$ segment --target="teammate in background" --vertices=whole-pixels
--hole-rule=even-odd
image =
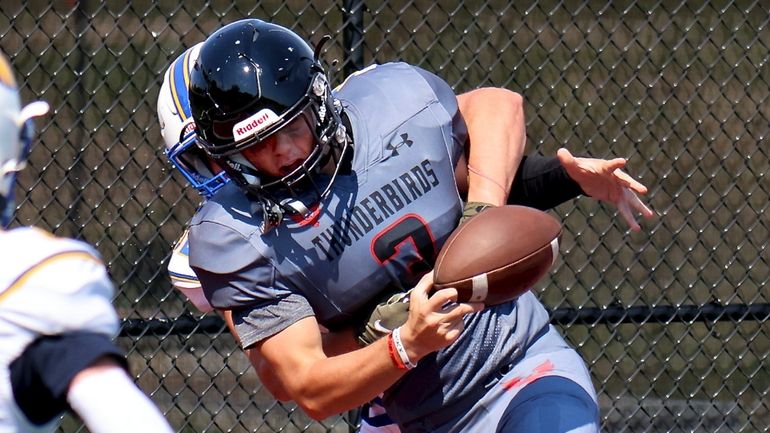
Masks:
[[[454,177],[467,137],[452,89],[435,75],[404,63],[373,67],[351,77],[334,95],[315,53],[296,35],[282,27],[251,19],[230,24],[207,38],[191,76],[190,101],[200,143],[237,185],[225,186],[194,215],[190,230],[191,264],[202,283],[206,297],[214,307],[233,311],[236,332],[258,371],[265,364],[285,392],[313,417],[320,419],[361,405],[386,389],[385,406],[404,431],[598,431],[598,409],[588,373],[579,357],[548,324],[547,313],[531,292],[510,303],[483,309],[479,305],[451,303],[457,296],[451,288],[430,295],[430,269],[437,250],[456,225],[463,209]],[[577,180],[561,161],[581,164],[564,150],[556,161],[532,157],[521,178],[521,190],[507,191],[515,172],[514,161],[500,156],[502,143],[473,141],[469,151],[467,202],[500,205],[512,198],[533,205],[548,203],[539,179],[560,184],[561,197],[582,192],[616,204],[625,218],[635,209],[648,218],[650,212],[629,188],[645,193],[645,188],[616,173],[625,161],[611,160],[595,173],[582,169],[575,173],[592,180],[587,185]],[[411,295],[408,321],[387,336],[363,348],[333,357],[324,352],[318,324],[334,330],[352,324],[389,287],[409,288],[420,280]]]
[[[177,169],[205,200],[209,198],[230,180],[196,144],[195,126],[190,111],[187,85],[189,81],[190,70],[199,53],[202,42],[187,50],[174,60],[165,73],[163,82],[158,97],[157,108],[162,138],[165,144],[164,153],[173,166]],[[168,266],[168,271],[173,287],[185,295],[198,310],[205,313],[213,310],[203,294],[197,278],[189,265],[188,255],[189,247],[187,229],[174,246]]]
[[[28,227],[7,229],[14,211],[13,191],[16,173],[25,167],[34,128],[31,118],[48,112],[48,104],[38,101],[21,109],[19,92],[9,64],[5,57],[0,57],[0,207],[2,219],[0,227],[0,330],[0,346],[2,377],[0,381],[0,432],[54,431],[62,412],[69,409],[79,415],[89,430],[96,433],[133,432],[172,432],[171,428],[156,407],[136,386],[127,372],[127,364],[122,353],[112,341],[118,330],[118,317],[111,304],[114,289],[97,251],[82,242],[56,237],[39,229]]]

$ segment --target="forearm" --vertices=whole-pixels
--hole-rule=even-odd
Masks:
[[[70,406],[83,420],[90,431],[96,433],[131,432],[158,432],[169,433],[173,431],[158,409],[143,392],[136,387],[131,379],[121,367],[114,363],[107,362],[85,369],[73,379],[66,397]]]
[[[382,338],[363,348],[330,358],[325,354],[317,322],[314,316],[302,318],[267,338],[256,343],[251,353],[264,359],[275,374],[282,387],[294,401],[314,419],[322,419],[357,407],[369,401],[391,386],[406,373],[408,367],[418,363],[421,358],[453,343],[463,331],[465,315],[480,311],[484,305],[480,303],[457,303],[457,291],[453,289],[433,290],[433,273],[425,274],[411,291],[409,316],[405,324],[397,328],[386,338]]]
[[[249,352],[253,366],[262,368],[262,373],[269,372],[275,375],[272,383],[278,383],[290,399],[295,401],[308,415],[315,419],[322,419],[357,407],[367,402],[389,387],[404,374],[405,370],[397,369],[390,358],[386,339],[380,340],[369,346],[336,356],[327,357],[320,346],[320,334],[315,342],[304,332],[313,329],[301,323],[292,326],[259,344]]]
[[[512,183],[522,158],[526,142],[525,118],[522,97],[518,94],[501,88],[483,88],[458,96],[458,103],[468,129],[469,145],[466,167],[459,166],[460,171],[465,169],[465,173],[459,174],[467,176],[467,201],[488,203],[500,206],[505,203]]]
[[[250,360],[262,384],[277,400],[284,401],[290,401],[292,398],[275,375],[268,363],[262,359],[253,347],[243,350]],[[344,330],[335,332],[322,332],[323,349],[326,356],[334,356],[356,350],[361,347],[356,342],[352,330]],[[233,337],[238,341],[239,338],[232,321],[232,312],[228,310],[221,312],[224,319]]]
[[[307,381],[309,385],[305,393],[308,402],[313,400],[320,419],[358,407],[373,399],[395,383],[406,372],[395,367],[389,356],[386,339],[382,339],[374,344],[365,348],[323,360],[315,365],[315,371],[310,375],[314,378]]]
[[[342,330],[326,332],[322,334],[322,338],[324,351],[328,356],[334,356],[353,351],[358,349],[361,347],[357,342],[352,328]]]
[[[523,157],[520,166],[513,183],[507,203],[527,206],[543,210],[552,208],[584,193],[579,185],[572,179],[556,157],[546,157],[539,155],[528,155]]]

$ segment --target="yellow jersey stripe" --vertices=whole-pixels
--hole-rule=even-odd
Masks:
[[[4,292],[0,293],[0,304],[10,295],[21,287],[32,277],[48,266],[62,260],[74,258],[82,259],[91,261],[100,265],[104,265],[101,260],[89,253],[82,251],[63,251],[47,257],[25,271],[14,281],[10,285]]]
[[[173,281],[186,282],[191,283],[195,283],[199,284],[200,283],[198,279],[191,278],[178,275],[173,275],[169,274],[170,278]]]
[[[184,64],[184,73],[183,75],[185,83],[185,88],[189,90],[189,86],[190,76],[191,72],[189,66],[189,60],[192,50],[190,49],[185,52],[184,61],[183,66]]]

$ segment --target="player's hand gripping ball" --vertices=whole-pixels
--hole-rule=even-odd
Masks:
[[[561,223],[549,214],[536,209],[522,206],[509,205],[489,208],[463,223],[451,234],[439,253],[434,269],[434,290],[453,287],[458,290],[458,302],[483,302],[487,305],[494,305],[515,299],[527,291],[548,272],[557,257],[561,232]]]

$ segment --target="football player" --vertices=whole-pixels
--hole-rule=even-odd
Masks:
[[[164,145],[164,152],[171,163],[204,199],[208,199],[230,180],[195,143],[195,130],[190,111],[187,85],[190,71],[200,52],[200,43],[185,52],[172,62],[165,74],[158,98],[158,114]],[[509,141],[510,159],[519,160],[524,147],[523,107],[518,95],[496,89],[482,89],[458,96],[463,103],[463,110],[470,113],[480,104],[498,105],[498,111],[504,116],[510,113],[500,128],[505,130],[503,137],[490,137]],[[212,308],[205,298],[197,278],[188,265],[189,246],[186,229],[173,249],[168,268],[173,287],[185,295],[200,312],[211,312]],[[395,433],[399,428],[388,418],[379,397],[366,405],[362,413],[360,433]],[[387,322],[401,322],[405,319],[406,309],[398,311],[382,306],[377,311],[377,319],[389,312],[397,317],[384,317]],[[471,122],[469,126],[470,134],[479,139],[489,139],[487,125],[479,125]],[[367,335],[360,340],[365,343],[382,336],[372,327],[358,326]],[[265,385],[270,385],[268,376]]]
[[[5,57],[0,57],[0,208],[2,219],[0,230],[0,316],[0,346],[2,377],[0,381],[0,432],[42,432],[55,430],[62,412],[71,408],[93,433],[130,431],[171,432],[171,428],[156,407],[136,386],[127,372],[127,364],[123,354],[112,341],[119,328],[118,317],[111,303],[114,291],[101,258],[95,250],[82,242],[57,237],[34,227],[7,228],[15,208],[13,194],[16,173],[24,168],[32,139],[33,124],[31,118],[46,113],[49,105],[38,101],[21,109],[19,92],[10,66]]]
[[[158,113],[164,145],[164,152],[174,168],[176,168],[204,199],[208,199],[229,180],[221,169],[195,145],[195,128],[190,113],[188,91],[189,73],[200,52],[200,43],[186,51],[173,61],[165,74],[158,98]],[[519,95],[499,89],[480,89],[457,96],[468,121],[469,135],[479,140],[506,140],[510,155],[502,156],[518,161],[524,148],[524,122],[523,109]],[[196,276],[189,266],[188,259],[189,244],[186,229],[173,249],[168,268],[173,287],[185,295],[194,306],[202,312],[212,311],[212,307],[206,300]],[[366,344],[383,336],[382,332],[372,326],[378,318],[386,323],[402,323],[407,315],[405,305],[392,302],[378,307],[375,316],[357,327],[361,343]],[[397,427],[386,414],[379,397],[364,407],[360,433],[384,432],[398,432]],[[489,120],[472,122],[480,116],[472,116],[481,105],[495,106],[500,119],[504,120],[498,127],[499,136],[490,135]],[[269,376],[262,378],[269,382]],[[327,340],[331,337],[326,333]]]
[[[158,115],[167,158],[204,199],[208,199],[229,181],[226,175],[195,143],[195,128],[190,113],[187,84],[189,80],[189,72],[198,55],[201,44],[197,44],[175,59],[165,73],[158,98]],[[186,296],[191,303],[201,312],[209,312],[213,309],[204,296],[199,281],[189,266],[189,246],[187,229],[173,248],[168,268],[172,286]],[[359,433],[398,433],[398,428],[386,414],[380,399],[376,398],[363,409]],[[274,387],[271,381],[272,375],[259,374],[264,384],[277,398],[283,395],[282,391]],[[223,312],[229,326],[231,325],[227,312]]]
[[[409,287],[430,264],[431,254],[457,223],[448,221],[459,201],[453,170],[467,166],[471,179],[468,201],[503,205],[512,176],[509,159],[496,152],[470,152],[470,164],[461,164],[464,130],[453,94],[436,76],[407,65],[385,65],[354,75],[334,97],[313,52],[295,35],[282,28],[254,20],[229,25],[212,36],[203,47],[197,80],[193,71],[192,92],[201,91],[196,119],[202,144],[251,200],[232,187],[225,187],[206,204],[193,221],[193,240],[200,235],[199,261],[193,246],[193,265],[203,274],[204,288],[215,306],[234,308],[243,346],[250,347],[255,368],[266,364],[289,396],[317,418],[350,408],[390,384],[415,365],[399,330],[409,332],[419,356],[450,343],[472,348],[479,343],[474,334],[490,322],[515,341],[485,349],[504,356],[491,368],[477,365],[480,374],[454,383],[435,381],[426,387],[418,378],[422,375],[409,372],[388,394],[408,429],[432,429],[439,425],[487,426],[488,418],[471,422],[445,418],[462,414],[456,410],[446,410],[444,402],[431,401],[428,392],[473,407],[473,413],[482,413],[478,392],[496,387],[510,374],[534,371],[540,375],[526,384],[528,393],[513,402],[519,390],[487,395],[497,408],[490,416],[495,421],[509,419],[506,407],[516,416],[527,407],[528,396],[557,399],[590,429],[595,427],[595,397],[579,358],[542,319],[543,308],[530,298],[470,320],[475,331],[461,334],[463,313],[477,310],[479,306],[454,306],[445,311],[443,301],[452,299],[451,291],[427,297],[428,279],[412,295],[412,320],[385,339],[345,355],[330,357],[314,348],[313,332],[303,334],[316,318],[331,328],[347,325],[387,286]],[[637,201],[623,199],[630,183],[613,174],[624,162],[611,161],[600,167],[615,182],[596,183],[603,189],[622,192],[615,203],[639,210]],[[451,373],[458,349],[425,356],[414,371]],[[530,166],[578,192],[584,183],[567,182],[569,170],[532,158]],[[531,185],[518,193],[516,198],[542,204],[541,187]],[[535,346],[559,365],[542,369]],[[509,323],[521,308],[529,322],[516,328]],[[533,353],[527,362],[513,362],[527,345]],[[372,269],[363,252],[370,251],[381,270]],[[284,363],[276,357],[280,345],[290,354]],[[399,399],[424,398],[418,408]],[[474,183],[487,184],[485,191],[473,193]],[[330,379],[349,379],[332,390]],[[384,350],[392,365],[375,356]],[[564,150],[559,157],[572,158],[573,165],[580,165]],[[433,238],[430,229],[439,230],[440,238]],[[522,186],[531,183],[529,177],[522,177]],[[460,388],[470,384],[473,394]],[[430,209],[432,200],[441,209]]]
[[[445,81],[419,68],[401,63],[374,66],[352,76],[333,94],[316,51],[290,30],[257,20],[243,20],[221,28],[205,41],[190,78],[190,102],[200,145],[233,180],[203,205],[190,222],[190,262],[212,306],[232,311],[235,329],[256,368],[269,371],[286,394],[317,420],[356,407],[386,389],[384,406],[404,431],[598,431],[598,408],[590,378],[581,359],[548,322],[545,309],[530,292],[513,302],[483,309],[478,304],[457,304],[453,288],[431,293],[430,267],[440,246],[456,226],[463,210],[461,196],[482,206],[504,204],[511,198],[538,206],[550,202],[538,177],[559,185],[559,197],[583,192],[650,217],[652,213],[633,194],[647,191],[618,173],[625,160],[614,160],[584,168],[585,161],[560,150],[559,159],[529,161],[531,179],[521,174],[521,189],[508,192],[518,161],[502,156],[504,143],[472,140],[466,164],[462,163],[467,136],[457,99]],[[333,330],[352,325],[390,288],[412,288],[407,322],[363,348],[330,357],[324,350],[318,324]],[[468,187],[458,191],[457,169],[469,173]],[[557,164],[568,160],[578,172]]]

